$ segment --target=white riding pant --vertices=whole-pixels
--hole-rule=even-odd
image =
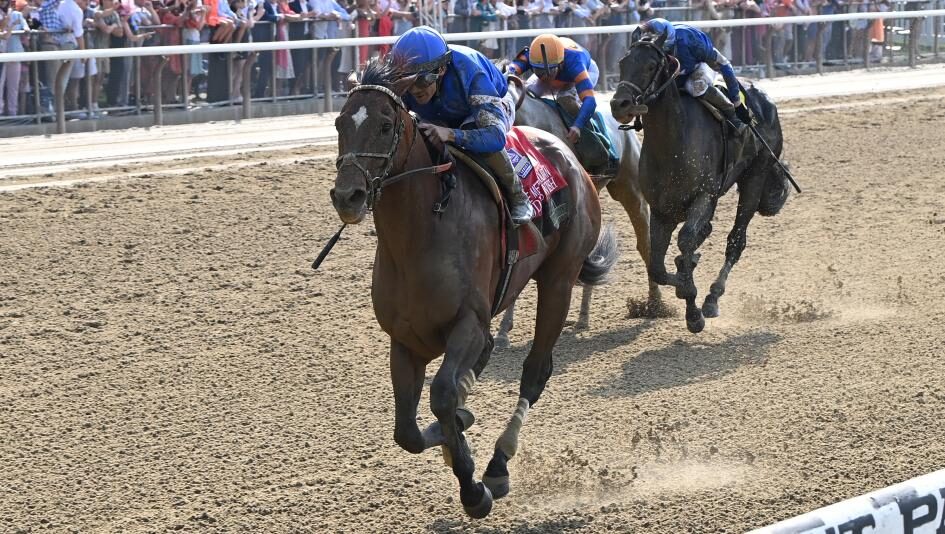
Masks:
[[[499,99],[496,103],[504,115],[501,122],[504,131],[508,132],[514,123],[515,119],[515,115],[516,101],[513,94],[507,91],[505,95]],[[462,122],[462,126],[474,124],[481,128],[489,125],[497,120],[494,115],[480,112],[481,116],[473,115],[469,116]],[[496,98],[492,97],[475,96],[473,100],[477,98]]]
[[[699,97],[705,94],[708,89],[713,85],[719,74],[707,64],[703,62],[700,62],[686,80],[684,84],[684,90],[694,97]]]

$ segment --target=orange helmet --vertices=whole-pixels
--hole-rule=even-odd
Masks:
[[[544,69],[556,67],[564,61],[565,51],[565,46],[561,39],[555,35],[551,34],[543,34],[536,37],[532,42],[529,49],[529,63],[533,68]]]

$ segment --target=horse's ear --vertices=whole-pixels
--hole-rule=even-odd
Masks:
[[[639,27],[635,28],[631,35],[631,44],[637,42],[642,38],[643,34],[643,30],[641,26],[637,26]]]
[[[347,78],[345,82],[346,88],[349,91],[360,84],[360,80],[357,71],[352,71]]]
[[[668,36],[668,30],[664,29],[655,42],[656,46],[662,49],[665,42]]]
[[[414,84],[419,74],[414,74],[407,76],[403,77],[398,80],[392,85],[391,89],[396,95],[401,96]]]

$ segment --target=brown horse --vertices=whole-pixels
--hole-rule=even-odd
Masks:
[[[506,296],[498,308],[505,309],[531,278],[538,283],[538,309],[534,342],[522,370],[518,406],[495,447],[495,452],[481,484],[474,479],[474,463],[462,432],[475,420],[464,405],[470,389],[490,358],[493,346],[489,322],[503,261],[500,249],[500,212],[490,191],[472,171],[462,165],[452,170],[457,182],[448,207],[441,215],[433,213],[433,205],[441,197],[441,181],[438,168],[414,120],[399,97],[414,79],[402,76],[394,66],[375,62],[368,66],[358,87],[353,88],[336,121],[339,145],[338,174],[330,197],[341,220],[349,225],[361,222],[372,208],[378,241],[373,273],[372,296],[377,321],[391,339],[390,364],[395,403],[394,441],[412,454],[440,445],[458,480],[463,507],[471,517],[483,518],[491,511],[493,495],[498,498],[509,492],[507,461],[515,454],[519,430],[529,408],[537,402],[552,371],[552,349],[562,330],[570,305],[572,288],[578,278],[590,284],[603,280],[612,258],[600,256],[600,208],[594,186],[571,151],[559,140],[539,130],[525,129],[530,140],[564,176],[568,183],[569,220],[544,240],[536,254],[521,260],[513,268]],[[421,432],[417,424],[417,409],[427,364],[446,353],[431,385],[431,409],[437,420]]]

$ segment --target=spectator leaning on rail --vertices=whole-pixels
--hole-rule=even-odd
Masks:
[[[655,36],[666,35],[663,47],[665,52],[675,57],[680,62],[680,74],[677,80],[677,85],[694,97],[702,98],[721,111],[725,117],[736,129],[739,135],[744,133],[750,120],[750,114],[739,98],[739,85],[729,60],[715,48],[709,36],[700,30],[684,24],[673,24],[663,18],[655,18],[644,23],[638,31]],[[714,84],[716,73],[709,64],[718,64],[727,87],[728,95],[723,94]]]
[[[24,52],[22,40],[22,35],[14,32],[24,32],[29,30],[25,19],[21,12],[11,8],[9,0],[0,0],[0,53],[7,52],[11,53]],[[4,114],[12,116],[18,114],[18,106],[19,90],[21,79],[21,62],[8,62],[0,65],[1,74],[0,75],[0,115]]]
[[[596,111],[597,103],[593,89],[597,83],[599,76],[598,67],[587,51],[569,38],[563,38],[550,34],[541,34],[533,40],[530,47],[523,49],[507,68],[507,73],[519,75],[532,69],[536,77],[529,83],[529,88],[540,96],[557,92],[559,100],[575,118],[574,124],[569,128],[568,139],[575,144],[581,135],[581,130]]]
[[[424,122],[420,126],[428,137],[444,143],[450,142],[463,149],[480,154],[496,174],[507,192],[514,224],[524,224],[531,220],[534,213],[504,149],[507,133],[513,124],[515,103],[508,93],[508,82],[499,70],[479,52],[464,46],[448,45],[440,34],[428,26],[420,26],[409,30],[394,43],[391,53],[393,61],[416,79],[403,97],[405,105],[423,120],[443,122],[446,127]]]

